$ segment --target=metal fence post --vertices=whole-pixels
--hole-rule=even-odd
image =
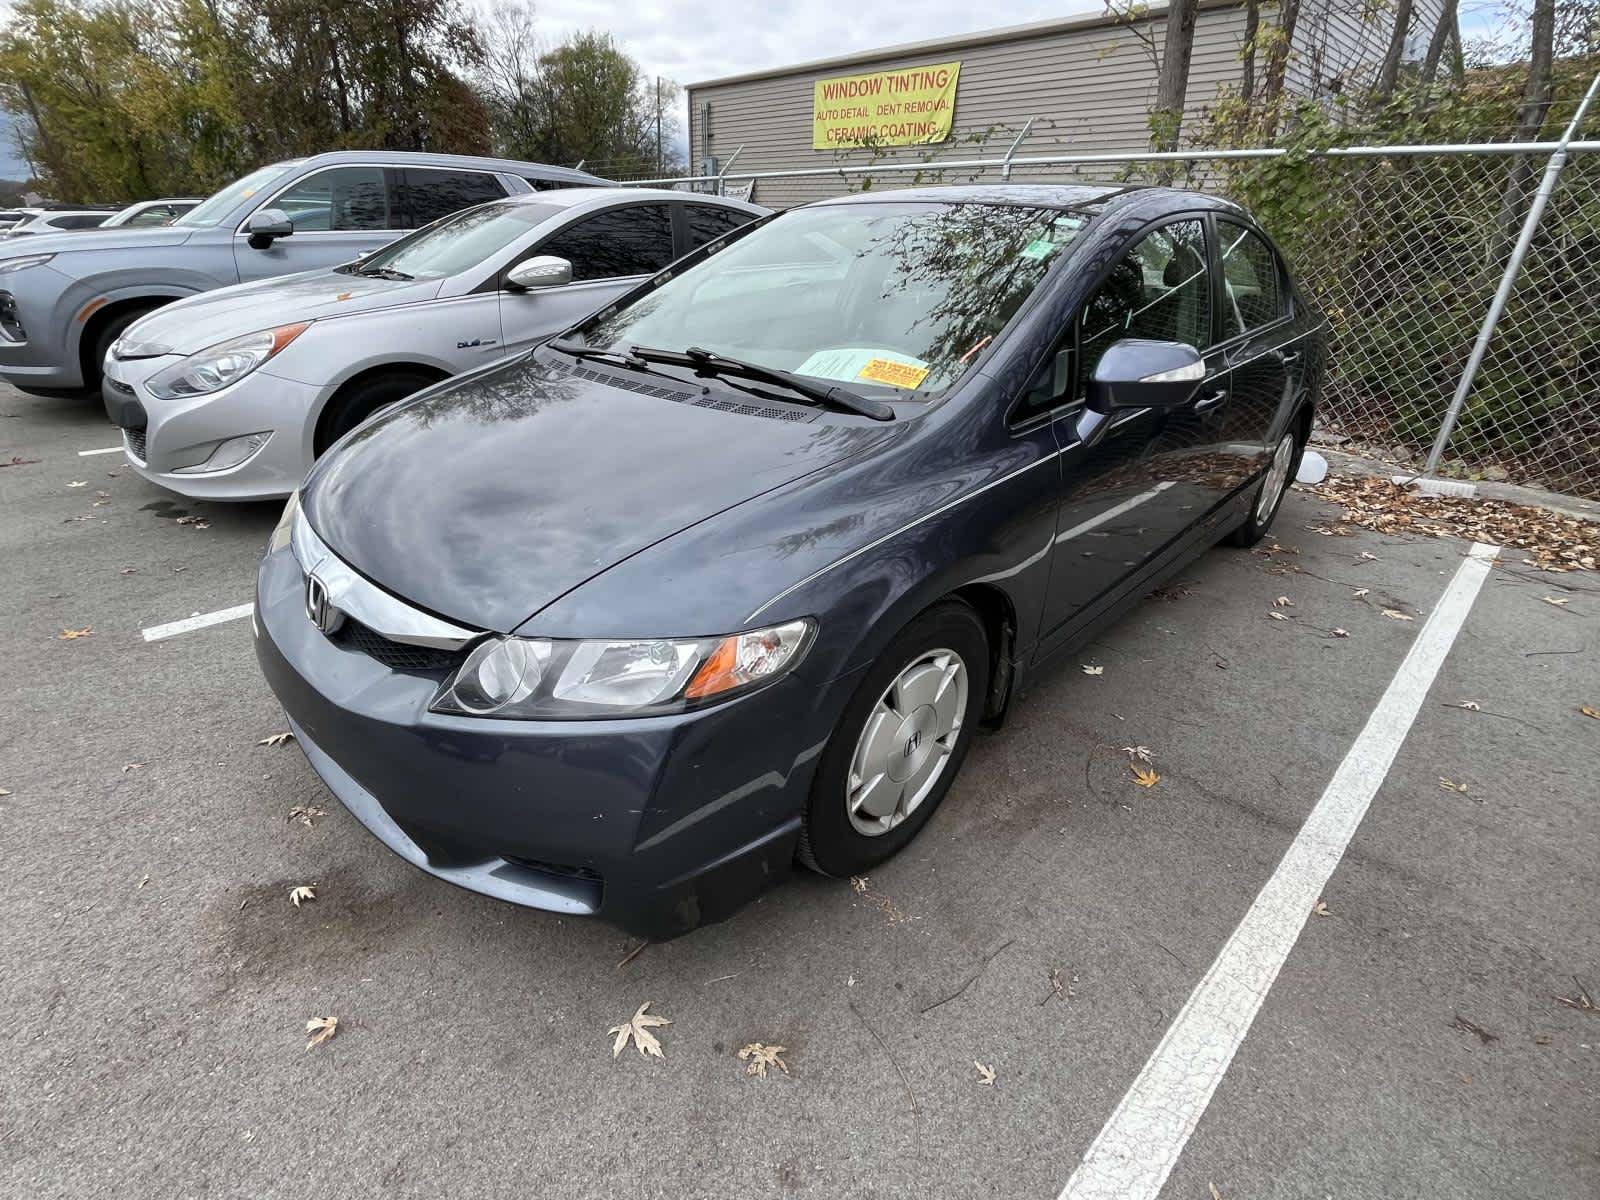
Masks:
[[[1006,152],[1002,169],[1002,177],[1004,181],[1009,181],[1012,173],[1012,160],[1018,147],[1027,135],[1036,118],[1030,116]]]
[[[1448,444],[1499,321],[1505,309],[1556,182],[1568,159],[1568,148],[1600,84],[1598,73],[1586,92],[1549,161],[1489,310],[1480,328],[1467,363],[1423,469],[1422,477],[1433,475]]]
[[[726,177],[733,164],[737,159],[742,151],[744,145],[740,144],[723,165],[716,179],[716,188],[715,195],[724,195],[725,181]]]

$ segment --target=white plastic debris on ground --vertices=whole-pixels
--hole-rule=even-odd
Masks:
[[[1309,448],[1304,451],[1297,475],[1297,482],[1309,485],[1321,484],[1328,474],[1328,463],[1324,456]]]

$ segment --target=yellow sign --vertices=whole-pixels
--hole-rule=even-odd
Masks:
[[[857,374],[857,378],[880,382],[907,389],[915,389],[929,375],[929,368],[916,366],[906,363],[878,358],[874,358],[865,364]]]
[[[865,146],[900,146],[939,143],[949,138],[961,63],[952,62],[819,80],[814,83],[813,149],[837,149]]]

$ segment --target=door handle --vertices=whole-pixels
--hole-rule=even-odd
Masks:
[[[1194,402],[1193,409],[1196,413],[1204,413],[1218,408],[1228,397],[1228,391],[1224,389],[1218,389],[1201,397]]]

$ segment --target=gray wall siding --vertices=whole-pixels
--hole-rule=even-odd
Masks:
[[[956,40],[917,51],[689,88],[690,164],[695,170],[707,152],[724,164],[742,146],[732,173],[808,169],[826,172],[806,179],[759,179],[754,199],[771,207],[786,207],[861,187],[861,176],[838,175],[839,167],[888,162],[925,164],[920,181],[913,172],[875,177],[874,189],[918,182],[965,182],[971,173],[939,169],[938,162],[1002,156],[1029,117],[1036,119],[1016,154],[1122,154],[1149,149],[1148,114],[1156,89],[1156,72],[1145,44],[1129,29],[1091,19],[1024,31],[1009,40]],[[941,144],[885,150],[812,150],[812,85],[819,79],[954,60],[962,63],[951,138]],[[1245,10],[1233,0],[1203,2],[1196,29],[1186,108],[1192,118],[1214,101],[1220,89],[1238,87]],[[1331,64],[1357,61],[1381,52],[1388,36],[1365,33],[1357,21],[1329,17],[1302,25],[1307,46],[1314,45],[1325,76]],[[1311,95],[1299,37],[1288,77],[1291,89]],[[1017,169],[1013,179],[1073,178],[1060,167]],[[1157,17],[1140,23],[1160,45],[1165,23]],[[1115,167],[1079,172],[1078,178],[1112,179]],[[701,104],[710,104],[709,150],[701,125]],[[1263,23],[1275,20],[1274,6],[1263,5]],[[1304,0],[1308,11],[1319,8],[1319,0]]]

